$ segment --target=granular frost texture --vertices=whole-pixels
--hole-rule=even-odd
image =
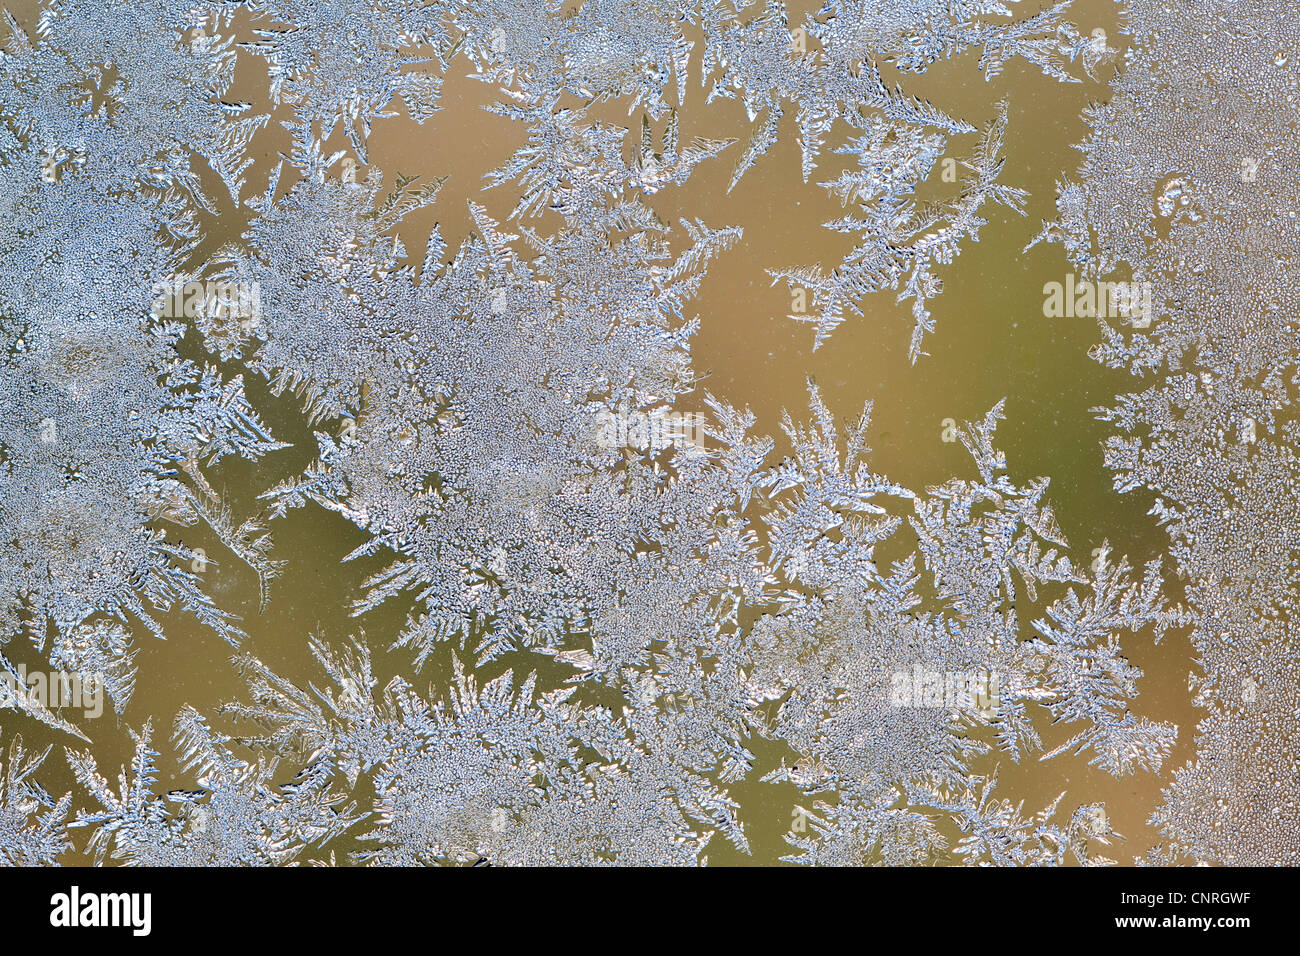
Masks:
[[[1300,453],[1292,397],[1300,380],[1300,195],[1300,33],[1285,3],[978,0],[367,0],[8,0],[0,56],[0,859],[10,865],[1092,865],[1297,864],[1300,689]]]

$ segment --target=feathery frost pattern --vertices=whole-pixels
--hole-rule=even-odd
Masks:
[[[1134,46],[1112,103],[1091,108],[1087,161],[1037,240],[1095,280],[1124,269],[1158,284],[1163,319],[1143,335],[1105,325],[1094,357],[1141,383],[1097,414],[1114,427],[1105,458],[1120,492],[1150,489],[1171,543],[1167,560],[1086,559],[1057,524],[1046,477],[1016,480],[996,434],[1017,398],[969,409],[952,431],[969,456],[963,473],[914,489],[876,472],[868,442],[872,403],[848,421],[810,377],[806,406],[765,432],[754,412],[706,390],[693,350],[711,270],[736,267],[806,298],[815,349],[884,300],[912,326],[908,358],[921,371],[945,274],[991,222],[1022,224],[1031,196],[1003,175],[1014,112],[999,93],[968,118],[908,91],[920,73],[972,69],[988,82],[1013,69],[1060,84],[1091,78],[1117,51],[1068,22],[1069,0],[1030,11],[1013,0],[832,0],[805,14],[749,0],[243,0],[142,4],[46,0],[0,27],[0,705],[0,863],[133,865],[701,865],[719,857],[812,864],[1109,865],[1120,841],[1103,803],[1072,792],[1030,807],[1004,794],[999,768],[1080,758],[1113,777],[1166,774],[1181,729],[1144,709],[1133,649],[1190,631],[1198,653],[1199,759],[1174,771],[1155,822],[1172,843],[1150,859],[1293,863],[1294,665],[1294,426],[1279,411],[1296,379],[1286,289],[1275,276],[1234,294],[1255,319],[1244,346],[1220,269],[1247,220],[1280,244],[1286,221],[1262,221],[1247,187],[1223,172],[1258,130],[1190,137],[1204,119],[1172,103],[1182,79],[1154,73],[1170,61],[1205,91],[1270,102],[1282,95],[1271,63],[1240,77],[1194,39],[1196,19],[1132,0]],[[235,566],[257,583],[256,615],[303,556],[279,545],[281,530],[311,519],[354,542],[338,573],[366,568],[346,597],[352,633],[280,629],[276,648],[239,614],[209,568]],[[742,195],[787,148],[798,153],[797,188],[844,207],[826,229],[849,237],[841,262],[740,262],[746,229],[693,206],[703,191]],[[446,89],[484,95],[483,117],[509,132],[510,154],[477,181],[411,173],[384,143],[398,123],[433,142],[448,135]],[[154,714],[146,642],[192,639],[194,623],[223,641],[242,690],[220,706]],[[74,719],[27,684],[38,666],[57,684],[106,694],[114,720]],[[701,136],[726,109],[743,116],[744,136]],[[310,649],[310,673],[283,666],[287,649]],[[786,817],[784,838],[761,837],[774,805]],[[1185,600],[1168,601],[1162,572],[1185,578]],[[1277,112],[1267,129],[1292,147],[1295,132]],[[1184,176],[1162,215],[1151,195]],[[1256,748],[1249,768],[1227,754],[1245,739]],[[1260,0],[1268,31],[1295,30]],[[1241,699],[1247,668],[1263,682]]]

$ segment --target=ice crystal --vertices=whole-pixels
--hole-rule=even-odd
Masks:
[[[117,791],[101,774],[90,752],[70,751],[68,757],[78,781],[101,809],[78,811],[72,828],[93,827],[89,847],[102,863],[106,858],[132,865],[160,866],[233,865],[281,865],[291,862],[309,846],[325,843],[357,822],[350,806],[343,806],[347,795],[331,790],[329,768],[317,763],[308,766],[287,784],[273,784],[277,761],[261,758],[251,764],[233,755],[228,739],[213,732],[199,713],[187,708],[176,719],[175,741],[185,768],[194,771],[200,789],[156,795],[158,753],[152,748],[149,724],[135,737],[136,747],[129,771],[119,773]]]
[[[814,432],[787,426],[799,454],[772,476],[777,489],[798,489],[792,501],[776,501],[772,564],[802,588],[786,595],[782,612],[759,619],[750,639],[749,689],[753,699],[779,702],[765,732],[786,741],[799,759],[767,777],[792,782],[811,794],[834,791],[837,803],[818,802],[820,839],[857,848],[832,850],[805,836],[793,841],[817,859],[877,850],[888,860],[943,847],[929,817],[917,814],[917,793],[962,786],[972,761],[995,747],[1014,759],[1043,748],[1029,710],[1036,704],[1081,730],[1041,760],[1073,747],[1094,750],[1093,762],[1114,774],[1159,769],[1177,728],[1137,717],[1126,709],[1141,673],[1118,653],[1118,634],[1155,625],[1157,634],[1182,621],[1180,610],[1165,608],[1154,563],[1140,582],[1133,582],[1122,559],[1088,579],[1056,550],[1067,546],[1044,499],[1045,479],[1018,488],[1005,475],[1006,461],[991,443],[1001,407],[959,434],[977,465],[979,480],[954,480],[918,495],[869,474],[861,460],[865,422],[848,438],[842,459],[828,414],[813,392]],[[945,699],[928,706],[899,706],[896,690],[899,674],[979,674],[995,684],[980,706],[955,708]],[[870,499],[881,494],[910,502],[918,552],[880,572],[872,559],[875,546],[902,524]],[[1045,607],[1028,637],[1017,617],[1017,603]],[[785,546],[790,526],[802,529],[802,547]],[[931,807],[950,815],[954,808],[942,800]],[[1045,588],[1061,592],[1050,604]]]
[[[813,314],[790,316],[816,325],[816,346],[820,346],[844,319],[846,309],[859,311],[858,304],[867,293],[902,287],[897,301],[913,300],[914,328],[908,354],[914,363],[921,355],[924,336],[935,328],[925,302],[942,291],[942,281],[933,273],[934,266],[950,264],[960,252],[962,239],[977,241],[979,229],[988,222],[978,214],[987,203],[998,203],[1023,214],[1025,191],[996,182],[1004,164],[1000,154],[1007,118],[1005,102],[983,132],[975,155],[961,162],[964,169],[957,196],[945,202],[917,204],[907,199],[931,170],[942,149],[943,137],[878,120],[858,139],[839,151],[856,155],[861,168],[822,185],[846,205],[854,202],[864,214],[864,218],[849,217],[827,224],[832,230],[859,234],[858,244],[829,276],[818,266],[770,272],[776,278],[811,295]]]
[[[187,705],[175,719],[172,750],[192,789],[166,791],[149,721],[114,786],[101,772],[97,738],[19,683],[0,685],[0,707],[84,742],[66,751],[79,791],[54,800],[35,781],[43,762],[12,741],[0,792],[0,862],[55,863],[82,832],[96,861],[145,865],[695,864],[750,851],[757,806],[796,795],[788,842],[795,863],[1104,864],[1113,833],[1104,806],[1067,794],[1028,809],[998,792],[998,764],[1079,754],[1112,776],[1161,772],[1179,732],[1136,704],[1142,674],[1125,649],[1189,625],[1201,660],[1199,760],[1177,771],[1155,820],[1172,843],[1149,857],[1282,862],[1294,855],[1287,734],[1297,711],[1289,611],[1295,584],[1294,426],[1280,412],[1296,382],[1287,288],[1263,269],[1246,288],[1223,252],[1250,241],[1292,242],[1287,180],[1244,178],[1293,144],[1277,60],[1252,64],[1249,95],[1229,92],[1238,70],[1197,44],[1189,19],[1135,0],[1135,50],[1111,104],[1091,108],[1087,165],[1035,242],[1058,243],[1086,276],[1156,282],[1161,319],[1147,332],[1104,324],[1098,360],[1158,380],[1098,413],[1118,431],[1106,448],[1119,491],[1150,490],[1187,588],[1188,610],[1162,595],[1161,560],[1078,563],[1048,502],[1048,478],[1014,481],[995,439],[1004,404],[954,431],[973,462],[969,476],[911,489],[871,470],[868,406],[846,429],[812,381],[806,421],[787,414],[774,440],[749,410],[700,394],[691,348],[711,267],[735,260],[743,228],[684,207],[710,175],[721,195],[767,157],[793,117],[801,171],[850,211],[829,226],[855,243],[839,266],[749,264],[810,298],[817,345],[882,289],[911,304],[913,363],[922,355],[943,273],[1000,205],[1023,214],[1028,194],[1002,181],[1009,106],[993,96],[982,129],[906,91],[907,79],[972,50],[987,81],[1016,57],[1057,82],[1091,76],[1115,51],[1064,21],[1067,1],[1021,16],[1000,0],[833,1],[795,21],[780,2],[597,0],[413,0],[112,5],[93,0],[45,0],[32,31],[8,16],[0,79],[0,642],[24,637],[51,668],[99,679],[122,714],[138,681],[136,639],[181,607],[233,645],[247,637],[204,585],[209,556],[176,534],[198,523],[257,577],[264,605],[280,565],[267,531],[303,515],[348,524],[371,571],[348,601],[378,642],[310,640],[325,686],[290,680],[262,647],[235,657],[249,690],[217,715]],[[455,68],[487,86],[492,117],[518,145],[462,207],[471,231],[453,250],[427,214],[445,214],[445,178],[413,175],[375,145],[382,124],[401,123],[432,137],[445,78]],[[257,469],[263,514],[230,502],[228,473],[288,448],[264,424],[261,399],[312,438],[274,478]],[[1266,131],[1228,120],[1209,137],[1178,96],[1207,86],[1253,114]],[[743,113],[744,140],[683,135],[729,108]],[[856,169],[823,172],[827,152],[852,157]]]
[[[194,50],[178,41],[189,8],[140,12],[118,6],[102,11],[117,28],[104,33],[98,4],[50,4],[42,15],[35,44],[12,19],[0,73],[7,137],[0,147],[4,223],[0,254],[0,337],[4,350],[0,385],[8,411],[0,428],[0,527],[4,528],[0,565],[4,638],[23,630],[54,664],[80,673],[112,675],[110,691],[119,710],[131,692],[133,668],[125,627],[131,619],[162,635],[153,613],[180,603],[233,643],[242,633],[203,591],[195,568],[205,563],[192,549],[166,539],[157,522],[187,525],[202,521],[265,578],[274,573],[256,520],[236,526],[202,470],[230,455],[254,459],[277,447],[248,402],[240,379],[179,355],[184,327],[153,314],[156,285],[174,275],[198,238],[197,216],[208,204],[191,151],[237,192],[239,171],[223,159],[225,112],[219,107],[233,55],[221,45]]]
[[[325,176],[305,178],[259,220],[249,237],[253,253],[232,259],[229,275],[261,282],[269,319],[251,334],[264,337],[254,360],[277,388],[300,387],[316,416],[345,416],[339,435],[318,433],[321,456],[303,478],[268,493],[280,511],[312,501],[343,514],[374,536],[356,555],[391,549],[398,559],[371,579],[359,612],[413,590],[424,608],[400,638],[424,659],[440,642],[485,629],[484,659],[516,646],[553,646],[560,635],[590,615],[592,583],[607,580],[618,547],[632,549],[637,521],[617,526],[606,516],[633,511],[611,469],[622,453],[598,445],[599,415],[624,408],[639,412],[665,406],[690,385],[685,343],[694,326],[680,317],[708,262],[734,244],[741,231],[683,222],[688,246],[673,256],[662,225],[636,195],[645,175],[621,156],[625,131],[588,122],[547,102],[523,100],[505,111],[529,123],[548,150],[526,145],[497,179],[517,178],[525,184],[520,217],[541,203],[563,215],[565,229],[549,236],[518,227],[537,255],[522,259],[510,235],[477,204],[469,208],[478,231],[448,264],[435,231],[418,278],[385,230],[436,195],[436,183],[392,194],[375,209],[379,177],[353,185]],[[722,145],[703,143],[678,161],[678,177]],[[557,156],[585,170],[564,182]],[[313,276],[306,296],[286,278]],[[319,156],[316,143],[301,149],[302,156]]]
[[[5,760],[0,765],[4,772],[0,779],[0,866],[29,866],[52,865],[71,844],[67,837],[66,827],[72,799],[70,793],[55,801],[32,777],[49,755],[49,749],[40,754],[30,755],[24,750],[21,737],[15,736],[10,742]]]
[[[951,199],[917,205],[910,198],[946,151],[949,136],[976,132],[968,122],[950,118],[932,106],[885,85],[875,61],[892,61],[901,72],[921,72],[934,62],[973,45],[983,49],[978,68],[991,80],[1012,56],[1022,56],[1062,82],[1076,80],[1061,67],[1062,57],[1081,57],[1089,73],[1110,51],[1103,38],[1084,38],[1060,18],[1069,2],[1062,3],[1018,23],[985,25],[968,17],[1011,14],[1002,3],[921,3],[898,9],[830,1],[799,32],[818,41],[821,50],[793,58],[781,55],[790,35],[781,4],[742,25],[720,32],[705,58],[726,66],[711,95],[733,96],[740,88],[751,120],[761,111],[764,117],[736,170],[731,186],[775,141],[784,98],[796,101],[804,180],[809,179],[832,123],[840,119],[861,134],[836,151],[856,156],[861,169],[824,184],[844,205],[857,204],[867,216],[829,222],[831,230],[861,233],[858,245],[829,276],[818,266],[770,271],[812,297],[813,312],[791,316],[816,325],[815,347],[820,345],[869,292],[902,287],[898,301],[913,300],[914,329],[909,351],[913,363],[922,353],[921,342],[935,328],[925,302],[943,289],[933,266],[952,263],[963,240],[976,241],[985,220],[977,215],[987,202],[1001,204],[1023,213],[1024,191],[997,182],[1002,166],[1000,150],[1008,115],[1004,103],[982,132],[974,154],[959,163],[965,170]],[[945,157],[955,172],[957,159]]]
[[[272,104],[291,104],[297,122],[314,126],[324,139],[340,124],[362,163],[368,156],[367,140],[374,120],[397,115],[390,106],[398,98],[411,118],[422,124],[437,110],[445,59],[452,42],[443,15],[453,5],[412,0],[378,4],[353,0],[274,0],[253,5],[257,16],[253,24],[254,41],[240,45],[266,60]]]
[[[357,853],[359,860],[384,866],[443,862],[511,864],[694,862],[713,831],[697,829],[713,821],[733,827],[734,807],[700,777],[665,765],[630,738],[626,727],[608,711],[567,703],[572,691],[535,695],[533,676],[516,686],[509,671],[480,686],[458,664],[448,700],[426,701],[399,677],[377,694],[368,649],[361,643],[337,652],[317,640],[312,650],[338,689],[305,691],[281,679],[253,657],[243,658],[255,704],[232,706],[233,711],[270,729],[260,742],[276,751],[309,751],[312,764],[335,763],[352,786],[364,775],[372,792],[376,827],[361,837],[377,846]]]
[[[1129,5],[1133,47],[1110,102],[1093,108],[1080,181],[1060,185],[1058,222],[1046,224],[1040,238],[1061,243],[1085,278],[1150,282],[1155,309],[1150,322],[1102,321],[1096,360],[1133,373],[1135,386],[1097,414],[1115,430],[1106,448],[1117,491],[1143,495],[1167,532],[1195,621],[1190,635],[1199,661],[1190,679],[1196,702],[1209,711],[1198,726],[1196,759],[1177,771],[1153,820],[1172,840],[1161,859],[1245,864],[1295,863],[1299,825],[1291,780],[1296,729],[1295,596],[1297,433],[1284,412],[1296,385],[1293,266],[1295,181],[1285,164],[1298,145],[1292,123],[1296,65],[1284,52],[1296,43],[1295,23],[1282,4],[1252,3],[1248,19],[1225,31],[1223,43],[1211,52],[1201,41],[1198,24],[1223,14],[1212,2],[1176,9],[1139,1]]]

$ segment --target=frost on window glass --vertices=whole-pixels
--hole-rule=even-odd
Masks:
[[[796,11],[775,0],[284,0],[132,4],[44,0],[6,14],[0,76],[0,862],[154,865],[703,864],[1049,864],[1295,862],[1295,556],[1292,269],[1295,28],[1280,5],[1208,48],[1196,14],[1133,0],[1116,38],[1063,2],[1034,9],[1013,0],[838,0]],[[969,267],[990,287],[1024,281],[1024,262],[1074,269],[1080,282],[1144,285],[1149,312],[1101,318],[1091,358],[1132,387],[1098,407],[1115,495],[1145,495],[1160,548],[1131,559],[1070,509],[1078,474],[1044,474],[1015,428],[1040,397],[1018,381],[944,397],[958,413],[923,438],[962,453],[899,462],[895,437],[878,456],[869,355],[849,357],[833,384],[811,370],[853,332],[883,343],[912,328],[899,381],[922,401],[948,386],[928,373],[941,303],[975,297],[960,270],[991,232],[1014,243]],[[718,277],[739,274],[746,289],[790,294],[795,335],[776,361],[810,365],[774,420],[699,351],[720,316]],[[1045,196],[1011,172],[1018,96],[1107,81],[1111,100],[1084,107],[1083,165],[1055,167]],[[763,177],[813,209],[839,209],[772,260],[752,253],[772,223],[733,199]],[[1064,763],[1161,791],[1149,814],[1153,833],[1121,837],[1107,796],[1059,783]],[[1206,712],[1199,726],[1180,726],[1143,694],[1168,633],[1192,639],[1192,684],[1170,688]],[[193,651],[193,669],[171,674],[160,638]],[[324,573],[338,609],[301,582]],[[972,308],[963,335],[1003,320]],[[789,333],[783,315],[743,336]],[[1026,216],[1055,202],[1036,238]]]

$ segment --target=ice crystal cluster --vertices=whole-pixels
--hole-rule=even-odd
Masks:
[[[17,651],[53,671],[101,681],[128,726],[79,725],[15,683],[1,696],[0,859],[7,863],[210,864],[702,864],[714,855],[805,863],[1109,864],[1116,840],[1105,805],[1073,792],[1027,806],[1002,792],[999,767],[1078,757],[1112,776],[1166,773],[1180,728],[1144,714],[1129,647],[1190,633],[1197,652],[1197,757],[1170,775],[1152,861],[1296,862],[1294,634],[1296,429],[1283,410],[1294,382],[1292,155],[1298,39],[1282,5],[1199,2],[1197,13],[1132,0],[1133,43],[1109,104],[1091,109],[1087,159],[1044,231],[1086,275],[1155,282],[1160,315],[1144,332],[1104,324],[1098,360],[1133,372],[1138,388],[1102,410],[1118,491],[1151,490],[1185,596],[1171,602],[1159,558],[1135,568],[1117,554],[1089,563],[1062,535],[1043,478],[1015,481],[995,435],[1015,401],[964,415],[965,472],[913,489],[872,470],[870,409],[832,411],[817,384],[771,436],[751,411],[703,390],[692,353],[701,287],[744,239],[742,227],[688,211],[702,172],[721,167],[732,188],[793,135],[804,189],[825,191],[847,211],[827,228],[852,237],[844,261],[735,264],[807,294],[818,346],[880,290],[894,292],[920,362],[945,271],[993,218],[1025,213],[1027,192],[1003,179],[1009,106],[991,97],[978,124],[907,91],[908,80],[950,60],[992,80],[1015,62],[1060,83],[1086,78],[1117,52],[1067,20],[1069,2],[1028,11],[1012,0],[835,0],[795,15],[776,0],[270,0],[132,3],[47,0],[7,15],[0,65],[0,641],[0,668],[17,675]],[[268,605],[293,551],[276,546],[277,529],[307,513],[362,542],[345,558],[374,569],[349,597],[357,628],[346,640],[293,631],[255,642],[205,581],[208,561],[247,565]],[[519,144],[505,163],[469,185],[380,167],[375,140],[389,123],[417,142],[446,136],[444,86],[469,80],[489,91],[489,112]],[[188,705],[155,732],[139,648],[187,614],[229,642],[245,692],[206,713]],[[608,442],[609,418],[663,421],[682,410],[703,414],[703,441],[651,429]],[[684,134],[707,127],[717,100],[735,100],[748,126],[744,138]],[[130,733],[130,760],[106,762],[100,738]],[[66,795],[41,787],[57,760],[71,775]],[[314,674],[285,673],[291,649],[310,650]],[[235,473],[262,482],[252,500],[223,486]],[[774,811],[786,845],[755,845]],[[449,244],[441,224],[465,217],[468,234]],[[974,675],[957,696],[939,675]],[[195,526],[214,554],[181,543]],[[52,744],[27,751],[17,730]]]
[[[1152,513],[1166,529],[1194,622],[1190,634],[1198,658],[1188,689],[1206,713],[1196,729],[1196,758],[1177,770],[1155,819],[1170,841],[1154,858],[1171,853],[1201,861],[1250,865],[1300,863],[1300,811],[1295,800],[1300,683],[1297,679],[1297,494],[1299,432],[1290,410],[1297,382],[1296,253],[1300,239],[1294,158],[1300,145],[1292,118],[1300,95],[1300,36],[1292,9],[1280,3],[1166,5],[1129,3],[1133,46],[1109,103],[1089,111],[1090,132],[1079,183],[1065,180],[1059,190],[1060,221],[1045,226],[1044,237],[1061,242],[1078,267],[1090,276],[1137,276],[1152,284],[1158,314],[1148,329],[1106,326],[1093,355],[1107,366],[1131,372],[1133,387],[1097,413],[1114,429],[1106,448],[1117,491],[1154,494]],[[1207,28],[1217,37],[1212,49],[1203,40]]]

